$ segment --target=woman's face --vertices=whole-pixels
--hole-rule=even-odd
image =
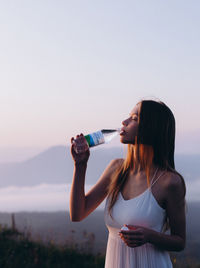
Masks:
[[[123,127],[121,128],[120,137],[120,141],[125,144],[135,144],[135,138],[137,135],[138,130],[138,126],[139,112],[141,103],[140,103],[136,105],[131,112],[129,117],[122,122]]]

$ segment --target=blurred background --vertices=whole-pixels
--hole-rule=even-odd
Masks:
[[[170,1],[155,0],[149,1],[96,1],[86,0],[62,1],[45,0],[37,1],[0,1],[0,120],[1,124],[0,155],[0,224],[31,234],[32,239],[38,239],[46,243],[53,240],[56,245],[68,243],[74,246],[82,243],[89,252],[100,252],[104,257],[107,239],[107,232],[103,218],[104,201],[96,211],[81,223],[71,223],[69,217],[69,195],[73,171],[73,162],[70,155],[70,138],[81,133],[87,134],[103,128],[118,128],[137,102],[143,99],[152,99],[164,101],[171,109],[176,119],[176,168],[185,178],[187,189],[186,199],[188,204],[188,248],[182,253],[172,257],[175,267],[188,263],[189,267],[196,267],[200,261],[200,256],[197,249],[200,245],[198,234],[200,202],[200,126],[199,121],[200,113],[199,104],[200,94],[199,87],[200,55],[199,51],[200,43],[200,19],[199,14],[200,4],[198,0],[188,1],[184,0]],[[126,148],[121,145],[118,137],[108,144],[92,149],[87,174],[85,191],[89,190],[97,181],[100,175],[112,158],[125,157]]]

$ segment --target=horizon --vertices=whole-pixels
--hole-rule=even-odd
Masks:
[[[73,172],[73,162],[70,156],[70,147],[60,145],[51,147],[29,158],[24,161],[9,163],[0,163],[1,170],[0,205],[0,211],[14,212],[19,211],[48,211],[69,210],[69,205],[70,191]],[[175,157],[176,168],[184,177],[187,189],[186,200],[190,202],[200,202],[200,194],[199,196],[200,182],[197,164],[200,158],[200,154],[196,155],[188,155],[176,154]],[[98,146],[92,151],[88,165],[85,188],[86,192],[94,186],[102,172],[115,153],[119,157],[123,156],[123,147],[110,147],[105,144],[104,145]],[[98,209],[103,209],[105,203],[102,203]],[[104,160],[98,165],[100,159]],[[188,160],[188,166],[184,165]],[[106,154],[105,155],[104,159],[101,158]]]
[[[0,188],[0,213],[7,212],[11,213],[14,212],[48,212],[65,211],[69,212],[69,206],[70,188],[71,184],[46,184],[45,183],[30,187],[26,186],[22,187],[12,186],[4,187]],[[196,182],[192,185],[186,185],[189,190],[189,196],[187,193],[186,200],[187,203],[196,203],[200,204],[200,199],[198,191],[199,185],[200,187],[200,182]],[[95,209],[99,210],[104,210],[106,199],[104,199],[102,203]],[[90,190],[94,186],[92,185],[86,184],[85,187],[86,192]],[[24,199],[27,202],[23,202]]]
[[[14,163],[14,162],[18,163],[26,161],[35,157],[38,155],[43,153],[55,147],[66,147],[66,150],[72,145],[68,144],[56,144],[58,145],[54,145],[45,147],[0,147],[0,164]],[[178,155],[200,155],[200,151],[198,150],[192,150],[184,151],[179,150],[181,151],[175,151],[175,156]],[[115,143],[114,141],[110,144],[105,144],[103,147],[101,146],[103,149],[121,148],[123,150],[124,145],[123,144]],[[93,149],[94,148],[90,149],[93,150]]]

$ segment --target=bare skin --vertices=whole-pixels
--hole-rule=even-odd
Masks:
[[[85,152],[80,153],[76,153],[75,149],[75,145],[72,137],[72,142],[71,151],[74,162],[74,170],[73,179],[70,196],[70,217],[72,221],[81,221],[97,208],[106,197],[107,193],[106,189],[110,182],[111,176],[114,171],[117,167],[118,163],[122,160],[112,160],[101,176],[98,181],[89,192],[85,195],[84,189],[85,179],[85,175],[87,167],[87,163],[89,156],[90,152],[88,147]],[[87,143],[82,133],[81,135],[77,136],[76,139],[82,140],[83,143]]]
[[[140,246],[148,242],[153,244],[161,249],[171,251],[179,251],[184,249],[185,245],[186,234],[185,227],[185,211],[183,195],[183,187],[182,182],[179,176],[175,174],[170,172],[166,172],[152,187],[152,193],[160,206],[165,209],[169,218],[169,223],[171,231],[170,235],[163,234],[150,229],[145,228],[140,226],[128,226],[131,227],[135,227],[137,230],[125,231],[120,231],[119,234],[122,239],[127,246],[131,247],[135,247]],[[140,189],[137,194],[131,192],[133,186],[128,187],[131,183],[127,182],[122,192],[124,199],[130,199],[144,192],[144,184],[138,187],[138,181],[135,185],[136,188]],[[124,189],[128,189],[125,192]],[[135,179],[132,177],[133,181]]]
[[[170,229],[171,230],[170,235],[161,233],[141,226],[129,226],[129,228],[137,228],[134,230],[124,231],[120,231],[119,234],[121,238],[128,247],[137,247],[146,243],[150,243],[164,250],[173,251],[179,251],[183,250],[185,246],[186,232],[184,197],[183,196],[184,190],[182,181],[179,175],[171,172],[165,172],[155,184],[152,188],[152,192],[157,202],[166,212],[169,219]],[[123,159],[116,159],[111,161],[97,182],[89,192],[85,194],[84,189],[85,179],[85,175],[87,167],[87,163],[90,154],[88,146],[83,134],[76,136],[76,139],[72,138],[72,142],[71,151],[74,162],[74,171],[70,197],[70,216],[72,221],[81,221],[96,209],[107,196],[107,187],[111,180],[111,176],[118,166],[122,163]],[[130,173],[121,192],[125,200],[136,197],[147,189],[147,184],[144,170],[138,170],[135,172]],[[121,142],[125,144],[134,144],[134,138],[137,133],[138,123],[138,116],[140,105],[136,105],[127,119],[122,122]],[[150,178],[151,178],[157,167],[153,165]],[[85,151],[78,152],[78,143],[81,149],[85,147]],[[164,171],[158,170],[157,176]]]

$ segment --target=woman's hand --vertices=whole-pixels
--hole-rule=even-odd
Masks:
[[[151,232],[152,234],[152,230],[141,226],[139,226],[125,225],[131,230],[127,231],[121,230],[119,233],[119,234],[121,238],[127,246],[132,247],[136,247],[141,246],[146,243],[149,242],[149,239]]]
[[[88,144],[83,134],[81,132],[81,134],[76,136],[76,138],[75,140],[73,136],[71,139],[71,151],[72,157],[76,165],[77,164],[86,164],[89,158],[90,153]]]

